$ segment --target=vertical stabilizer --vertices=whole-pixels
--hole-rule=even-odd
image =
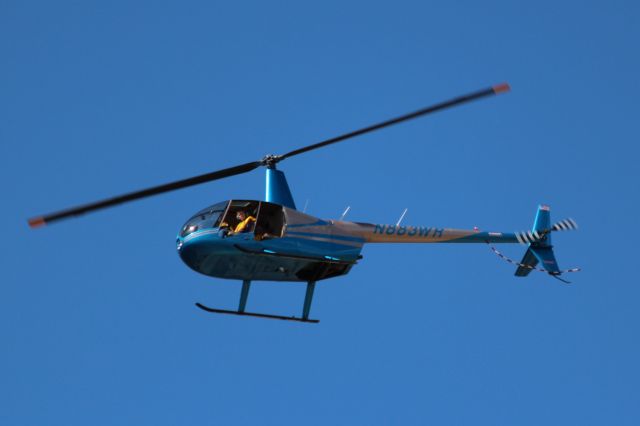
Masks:
[[[537,266],[538,262],[538,258],[534,254],[531,248],[528,248],[524,256],[518,265],[515,275],[519,277],[525,277]]]
[[[525,277],[539,264],[551,275],[560,275],[560,271],[552,249],[550,231],[552,228],[550,216],[550,207],[546,205],[539,205],[532,229],[534,235],[542,235],[543,237],[529,244],[528,248],[515,273],[516,276]]]
[[[550,211],[550,207],[546,205],[539,205],[537,213],[534,222],[533,226],[532,231],[547,231],[551,229]],[[551,246],[551,235],[547,232],[544,239],[536,242],[536,245],[540,247],[547,247]]]

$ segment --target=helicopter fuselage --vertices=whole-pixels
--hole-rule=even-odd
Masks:
[[[302,242],[292,236],[259,241],[250,233],[244,233],[224,236],[224,230],[213,228],[193,233],[178,243],[178,250],[183,261],[192,269],[206,275],[220,278],[257,281],[315,281],[347,274],[359,256],[361,247],[345,249],[340,247],[322,247],[310,242]]]
[[[283,206],[262,201],[233,200],[217,204],[198,213],[186,223],[177,239],[177,246],[180,257],[192,270],[214,277],[240,280],[289,281],[315,281],[346,274],[359,258],[365,239],[339,231],[335,221],[325,221]],[[235,230],[240,222],[236,216],[238,212],[255,219],[251,226],[239,231]]]
[[[316,281],[346,274],[361,257],[361,252],[365,243],[484,243],[488,242],[518,243],[517,235],[511,233],[483,232],[476,230],[460,230],[444,228],[373,224],[320,219],[287,207],[270,202],[247,200],[230,200],[207,208],[193,216],[183,227],[177,239],[177,249],[182,260],[192,269],[206,275],[225,279],[260,281]],[[239,225],[247,216],[251,225],[240,230]]]

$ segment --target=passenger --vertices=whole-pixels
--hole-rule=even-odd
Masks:
[[[236,215],[236,218],[239,222],[234,229],[234,233],[240,233],[247,232],[251,231],[253,223],[256,223],[256,218],[250,215],[247,215],[245,211],[239,210]]]

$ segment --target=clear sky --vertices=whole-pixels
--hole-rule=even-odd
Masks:
[[[5,0],[0,3],[0,183],[4,242],[0,249],[0,425],[250,425],[381,425],[398,424],[637,425],[640,421],[639,281],[637,276],[638,130],[640,6],[634,1],[409,1],[379,2],[49,1]],[[522,280],[484,245],[380,245],[364,247],[364,258],[349,275],[318,283],[312,311],[318,325],[211,315],[194,308],[194,302],[225,308],[236,307],[240,284],[198,275],[183,265],[175,251],[175,234],[193,212],[223,199],[264,197],[264,171],[184,190],[36,230],[27,229],[27,217],[277,154],[502,81],[511,83],[513,91],[282,162],[298,205],[320,218],[337,218],[348,205],[350,220],[394,223],[406,207],[405,224],[507,231],[529,229],[538,203],[550,203],[554,220],[573,216],[581,230],[553,236],[560,267],[583,267],[568,286],[537,272]],[[260,283],[251,288],[249,310],[299,315],[305,285]],[[516,259],[523,255],[522,246],[507,246],[505,252]]]

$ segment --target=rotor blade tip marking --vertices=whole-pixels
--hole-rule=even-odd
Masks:
[[[29,227],[32,228],[36,228],[41,227],[46,225],[46,222],[43,217],[36,217],[38,218],[33,218],[28,220]]]
[[[496,85],[492,88],[494,92],[494,94],[497,94],[509,92],[511,89],[509,84],[507,83],[503,83]]]

